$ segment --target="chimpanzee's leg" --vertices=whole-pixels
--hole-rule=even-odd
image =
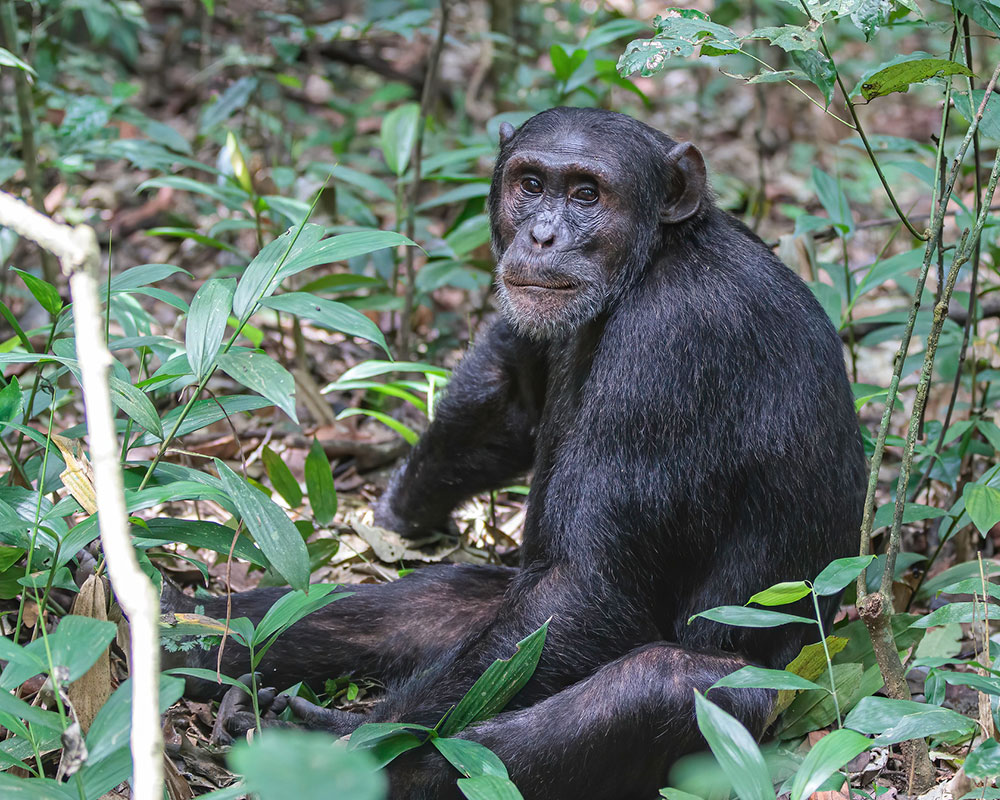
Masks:
[[[424,568],[388,584],[344,585],[351,594],[307,616],[280,636],[259,664],[263,685],[285,688],[300,680],[320,685],[324,679],[350,674],[393,679],[406,678],[418,665],[429,663],[470,634],[486,626],[494,616],[515,570],[502,567],[465,565],[437,565]],[[286,589],[260,589],[232,595],[232,618],[247,617],[256,623]],[[192,611],[202,606],[206,615],[218,618],[226,617],[225,597],[201,600],[173,593],[164,599],[165,611]],[[217,650],[164,653],[164,667],[180,666],[216,668]],[[229,639],[226,644],[221,672],[234,678],[249,671],[248,651]],[[188,695],[217,694],[219,688],[209,682],[189,680]]]
[[[662,642],[640,647],[601,668],[596,673],[533,706],[504,714],[466,730],[459,736],[482,743],[499,756],[526,800],[651,800],[666,782],[668,768],[678,757],[706,746],[697,729],[694,707],[694,689],[703,693],[718,679],[747,663],[734,655],[700,653]],[[461,776],[430,748],[390,767],[393,800],[436,800],[461,797],[455,782]],[[762,689],[714,689],[708,697],[742,722],[755,737],[761,735],[775,695]]]

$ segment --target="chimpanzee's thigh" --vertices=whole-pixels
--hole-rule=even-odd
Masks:
[[[494,615],[516,569],[475,565],[436,565],[420,569],[403,578],[386,584],[343,585],[352,595],[333,602],[300,621],[279,637],[258,666],[263,685],[283,689],[301,680],[321,687],[324,679],[349,674],[396,680],[407,677],[421,664],[427,664],[474,631],[484,628]],[[256,623],[286,590],[266,588],[233,594],[231,617],[247,617]],[[206,615],[220,619],[226,617],[226,599],[197,600],[177,593],[164,591],[164,611],[192,611],[201,606]],[[164,668],[183,665],[215,669],[218,649],[207,650],[164,654]],[[229,639],[223,655],[222,673],[234,677],[250,671],[247,650]],[[204,681],[188,680],[188,696],[210,696],[226,689]]]

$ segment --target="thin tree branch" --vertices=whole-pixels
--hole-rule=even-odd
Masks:
[[[130,632],[130,671],[132,679],[132,721],[130,737],[133,766],[132,792],[135,800],[163,800],[163,745],[159,711],[159,599],[152,584],[139,567],[130,537],[108,381],[111,356],[105,341],[97,278],[99,251],[94,229],[82,225],[74,227],[58,224],[11,195],[0,191],[0,224],[31,240],[59,258],[64,272],[69,276],[76,338],[99,518],[100,535],[115,596],[128,617]]]

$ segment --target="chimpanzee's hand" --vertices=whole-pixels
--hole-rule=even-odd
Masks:
[[[400,508],[399,491],[405,465],[394,473],[387,488],[380,498],[372,505],[374,525],[393,531],[408,539],[434,541],[443,536],[458,538],[459,532],[454,522],[447,516],[431,524],[406,518],[402,513],[396,511]]]
[[[211,736],[211,743],[219,745],[233,744],[234,738],[244,737],[249,730],[255,728],[256,721],[250,696],[241,687],[233,686],[227,692],[221,702]],[[276,718],[288,705],[288,696],[277,692],[273,687],[258,689],[257,698],[262,724],[266,723],[268,727],[284,727],[289,725]],[[252,677],[249,673],[239,679],[245,686],[251,686]]]

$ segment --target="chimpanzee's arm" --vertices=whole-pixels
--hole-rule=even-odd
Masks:
[[[387,490],[375,507],[375,523],[408,535],[446,528],[449,512],[464,499],[477,492],[495,488],[528,471],[534,458],[535,432],[544,398],[545,364],[540,348],[529,340],[514,334],[505,322],[498,320],[482,333],[472,349],[457,368],[430,425],[403,466],[394,473]]]

